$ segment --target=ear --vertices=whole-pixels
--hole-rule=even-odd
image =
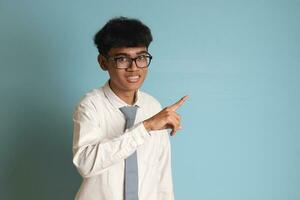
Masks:
[[[107,61],[105,57],[103,55],[99,54],[97,58],[99,64],[102,69],[102,70],[107,71],[108,70],[107,67]]]

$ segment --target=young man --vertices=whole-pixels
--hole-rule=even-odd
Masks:
[[[108,72],[109,78],[104,86],[89,91],[78,103],[73,114],[74,129],[73,138],[73,162],[82,177],[83,181],[75,199],[80,200],[174,200],[171,166],[171,151],[167,128],[172,128],[171,136],[180,128],[180,116],[174,111],[183,104],[188,96],[184,97],[176,103],[163,109],[158,101],[150,95],[139,90],[145,80],[152,56],[148,52],[148,47],[152,40],[151,30],[139,20],[120,17],[109,20],[95,36],[94,40],[99,52],[98,61],[102,69]]]

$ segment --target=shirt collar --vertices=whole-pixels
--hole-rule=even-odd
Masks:
[[[135,94],[136,96],[135,100],[136,100],[134,104],[133,105],[129,105],[114,93],[109,84],[109,80],[108,80],[103,87],[103,90],[106,97],[114,107],[118,108],[118,109],[124,106],[134,106],[141,107],[141,101],[140,97],[141,97],[139,89],[137,90]]]

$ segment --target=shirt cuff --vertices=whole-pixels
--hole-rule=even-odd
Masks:
[[[139,122],[139,123],[132,127],[132,136],[134,140],[138,146],[144,143],[144,141],[150,137],[151,137],[151,135],[146,129],[143,123],[144,122]]]

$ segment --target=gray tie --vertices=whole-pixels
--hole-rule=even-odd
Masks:
[[[127,200],[138,200],[138,170],[137,157],[137,153],[136,151],[131,155],[125,159],[125,172],[124,199]],[[121,112],[125,115],[126,123],[125,130],[133,126],[135,120],[137,109],[137,107],[133,106],[125,106],[120,108]]]

